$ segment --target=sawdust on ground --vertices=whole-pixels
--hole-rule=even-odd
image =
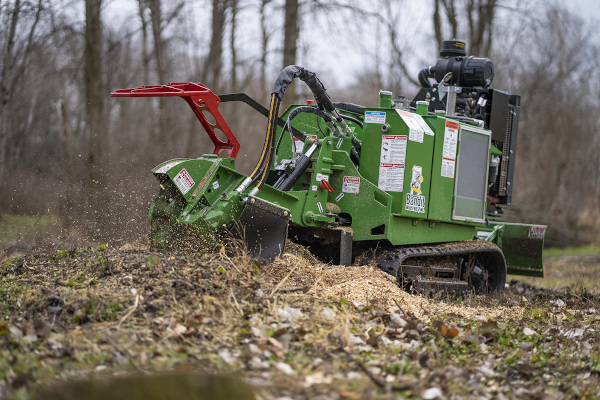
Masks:
[[[359,308],[376,306],[392,313],[401,311],[406,314],[410,314],[426,323],[433,317],[446,314],[453,314],[468,318],[473,318],[482,320],[515,319],[522,317],[525,309],[520,306],[475,307],[455,304],[448,304],[438,299],[432,299],[419,295],[410,294],[398,286],[395,278],[373,265],[344,267],[337,265],[323,264],[302,246],[291,243],[286,246],[287,252],[266,267],[272,279],[279,282],[280,288],[295,289],[302,288],[305,293],[314,295],[321,298],[345,298]]]

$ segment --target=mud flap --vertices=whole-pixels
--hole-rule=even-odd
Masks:
[[[512,223],[499,223],[498,235],[496,242],[501,249],[506,259],[508,274],[543,277],[543,268],[542,255],[546,226],[540,225],[532,225]]]
[[[264,262],[270,261],[283,253],[287,238],[288,226],[290,215],[288,210],[261,199],[253,197],[249,197],[245,207],[240,217],[230,230],[230,236],[235,240],[240,240],[244,242],[251,257]]]

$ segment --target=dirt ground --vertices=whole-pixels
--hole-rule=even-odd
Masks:
[[[291,244],[284,255],[268,265],[253,263],[243,254],[234,256],[220,248],[206,253],[150,250],[146,244],[117,247],[106,246],[31,252],[0,264],[0,398],[140,398],[151,399],[174,398],[340,399],[380,398],[455,399],[467,398],[524,399],[600,398],[600,303],[598,292],[583,284],[544,289],[533,280],[511,280],[501,296],[474,295],[425,297],[401,291],[392,277],[372,266],[345,267],[322,264],[301,246]],[[599,260],[546,259],[546,271],[569,273],[570,269],[598,271]]]

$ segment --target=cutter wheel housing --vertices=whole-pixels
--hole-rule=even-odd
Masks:
[[[495,68],[490,60],[467,55],[465,42],[443,41],[439,60],[417,74],[422,88],[412,101],[384,90],[369,96],[377,104],[365,105],[332,101],[316,74],[300,66],[286,66],[275,81],[267,108],[244,93],[217,95],[201,83],[174,83],[113,91],[113,97],[180,97],[187,102],[214,145],[212,152],[193,159],[179,158],[166,161],[152,170],[161,188],[149,207],[150,239],[154,247],[191,247],[227,240],[242,246],[256,259],[267,263],[284,252],[287,238],[307,246],[315,255],[327,262],[346,265],[359,262],[359,255],[373,253],[380,268],[396,277],[401,287],[423,293],[443,291],[461,293],[468,290],[480,293],[498,293],[505,287],[506,273],[543,277],[542,252],[546,226],[503,222],[503,208],[511,204],[521,97],[491,88]],[[218,109],[222,102],[244,103],[266,117],[266,133],[256,165],[248,176],[236,170],[235,162],[241,146]],[[285,92],[292,80],[299,79],[308,86],[314,99],[279,112]]]

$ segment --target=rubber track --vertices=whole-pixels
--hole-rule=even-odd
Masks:
[[[440,257],[454,255],[480,253],[498,253],[504,259],[503,253],[498,246],[491,242],[479,240],[472,240],[467,241],[420,246],[404,247],[396,247],[384,252],[385,259],[378,263],[378,267],[387,273],[398,278],[398,270],[405,260],[410,258],[433,257]]]

